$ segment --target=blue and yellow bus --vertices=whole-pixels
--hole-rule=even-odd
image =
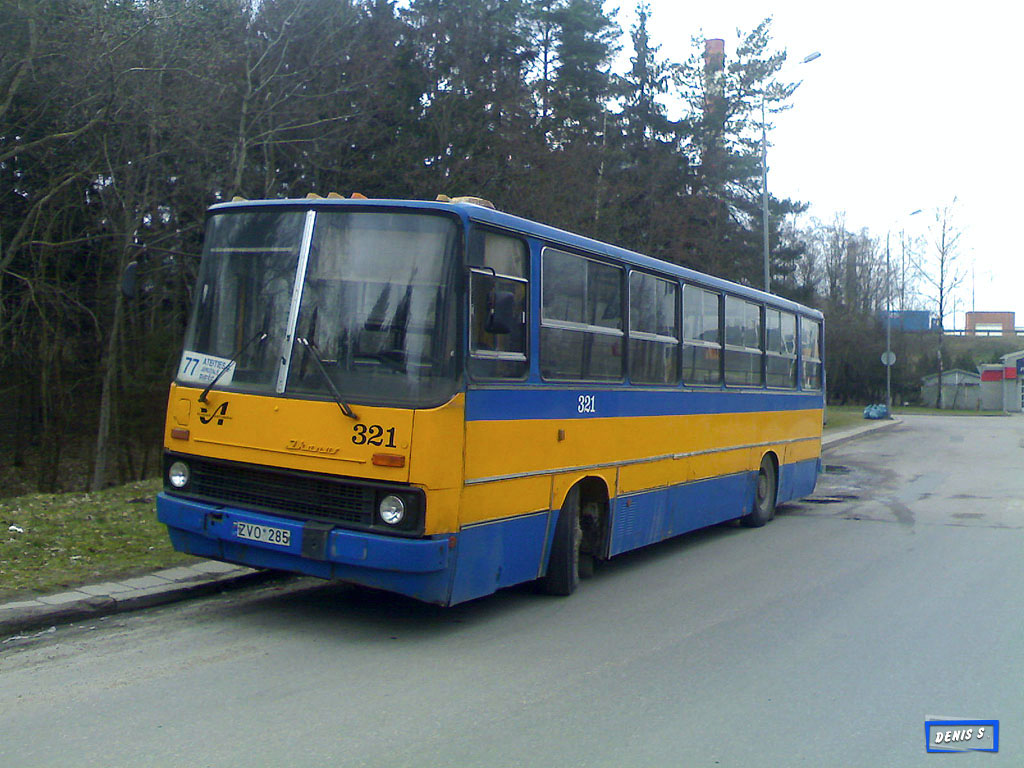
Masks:
[[[223,561],[337,579],[449,606],[532,580],[552,594],[571,594],[596,561],[726,520],[759,527],[774,517],[776,504],[812,493],[820,466],[823,406],[822,315],[787,300],[498,211],[474,198],[416,202],[332,197],[295,200],[235,201],[210,208],[193,309],[177,375],[170,390],[165,433],[164,487],[157,510],[177,550]]]

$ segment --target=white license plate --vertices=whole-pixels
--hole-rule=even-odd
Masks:
[[[267,543],[286,547],[290,545],[291,530],[237,521],[234,524],[234,532],[238,538]]]

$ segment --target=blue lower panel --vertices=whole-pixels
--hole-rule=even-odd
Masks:
[[[748,472],[618,497],[613,502],[612,534],[608,554],[612,556],[681,534],[743,516],[751,511],[755,493],[757,472]],[[780,467],[777,502],[781,503],[806,496],[813,492],[820,467],[820,459],[815,459],[786,465]]]
[[[743,473],[729,476],[617,497],[613,503],[612,534],[608,553],[612,556],[678,535],[742,516],[750,511],[755,489],[756,473]]]
[[[781,503],[805,497],[813,493],[821,466],[820,458],[784,465],[780,470],[778,502]]]
[[[337,579],[395,592],[429,602],[449,604],[454,556],[448,536],[423,539],[407,539],[339,529],[329,530],[315,558],[303,554],[303,540],[307,529],[300,521],[177,499],[160,493],[157,500],[158,519],[168,527],[174,549],[200,556],[258,567],[282,570],[329,579]],[[290,534],[290,544],[286,546],[240,539],[236,534],[236,523],[248,523],[287,530]],[[310,531],[308,535],[312,536],[320,532]]]
[[[549,551],[548,540],[553,533],[553,514],[545,512],[462,528],[459,535],[458,555],[452,592],[451,602],[456,603],[493,593],[497,589],[533,580],[540,576],[545,553]]]

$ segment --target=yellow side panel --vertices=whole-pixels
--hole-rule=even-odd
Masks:
[[[459,514],[461,489],[457,488],[450,488],[441,490],[426,490],[427,499],[426,503],[427,513],[424,532],[427,535],[432,535],[457,532],[459,527],[458,518]]]
[[[506,518],[525,513],[550,509],[551,487],[551,476],[535,476],[468,486],[462,490],[460,524],[465,525],[490,520]]]
[[[621,468],[619,474],[619,481],[616,495],[623,493],[630,493],[640,490],[661,487],[688,482],[694,479],[691,460],[670,458],[662,460],[629,465]]]
[[[773,450],[782,463],[815,458],[820,455],[821,410],[802,411],[688,415],[666,417],[598,418],[561,421],[553,420],[491,421],[468,422],[466,426],[466,479],[472,486],[507,488],[509,479],[523,475],[538,476],[557,474],[552,489],[551,507],[559,507],[566,491],[582,476],[604,476],[611,496],[757,469],[762,455]],[[463,513],[463,522],[481,517],[468,511]],[[524,503],[519,511],[529,511]]]
[[[410,460],[411,481],[428,488],[461,488],[463,481],[463,465],[465,398],[464,394],[459,394],[446,404],[438,408],[414,411],[413,438]]]
[[[785,463],[793,463],[801,461],[817,459],[821,456],[821,439],[819,435],[818,437],[814,439],[790,444],[787,448]]]
[[[429,535],[458,531],[460,500],[463,482],[463,461],[465,397],[461,394],[439,408],[414,411],[413,439],[410,460],[410,482],[427,490],[427,513],[425,533]]]

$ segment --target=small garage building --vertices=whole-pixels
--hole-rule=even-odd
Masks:
[[[942,380],[942,407],[946,409],[969,410],[977,410],[981,408],[981,384],[982,378],[979,373],[967,371],[960,369],[951,369],[943,373]],[[932,374],[921,379],[921,399],[926,406],[933,408],[937,406],[938,394],[938,374]]]

